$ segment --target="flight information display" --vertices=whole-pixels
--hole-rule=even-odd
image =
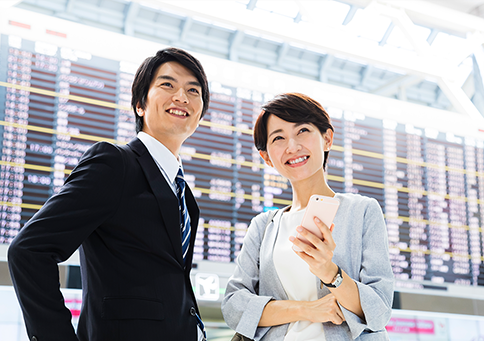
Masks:
[[[484,141],[393,121],[374,118],[342,108],[327,108],[335,129],[334,145],[329,155],[327,176],[329,184],[336,192],[357,193],[375,198],[381,205],[387,223],[391,262],[399,286],[412,289],[439,288],[447,284],[477,286],[484,285],[483,253],[484,235],[481,226],[484,221]],[[97,140],[123,144],[135,137],[134,115],[130,107],[130,95],[133,72],[124,68],[121,62],[61,47],[1,34],[0,41],[0,243],[9,244],[22,227],[52,194],[57,193],[84,152]],[[199,128],[184,144],[181,151],[187,181],[199,203],[201,214],[196,240],[194,259],[200,261],[233,262],[239,251],[251,219],[261,212],[290,205],[291,184],[273,169],[265,166],[253,144],[252,129],[261,107],[273,95],[212,82],[210,107]]]

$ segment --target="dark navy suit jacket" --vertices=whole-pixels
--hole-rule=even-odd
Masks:
[[[142,142],[136,138],[123,147],[104,142],[97,143],[85,153],[59,193],[50,198],[23,228],[8,250],[9,266],[15,289],[23,312],[29,338],[43,341],[178,340],[197,340],[197,320],[195,314],[198,310],[189,277],[189,272],[192,264],[193,248],[199,217],[199,209],[189,188],[186,189],[186,200],[191,219],[191,238],[186,267],[183,266],[177,198]],[[65,306],[59,288],[58,263],[67,260],[80,245],[83,303],[76,336],[71,324],[71,314]]]

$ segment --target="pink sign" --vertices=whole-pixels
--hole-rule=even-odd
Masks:
[[[82,305],[82,301],[81,299],[73,298],[67,298],[69,299],[65,299],[65,303],[71,312],[73,319],[79,318],[81,305]]]
[[[412,319],[402,318],[392,318],[386,327],[388,332],[392,333],[415,334],[431,334],[431,335],[435,334],[434,321],[430,320]]]

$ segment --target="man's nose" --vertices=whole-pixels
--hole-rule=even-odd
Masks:
[[[176,102],[180,102],[186,104],[188,103],[188,98],[186,93],[184,89],[181,88],[177,91],[176,91],[173,97],[173,100]]]

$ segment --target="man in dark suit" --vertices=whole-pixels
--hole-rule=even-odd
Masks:
[[[199,213],[197,204],[189,188],[180,182],[182,165],[178,155],[182,144],[195,130],[208,107],[209,95],[207,79],[199,61],[183,50],[168,48],[145,60],[136,73],[132,89],[132,101],[138,136],[126,145],[119,146],[104,142],[97,143],[85,153],[59,193],[50,198],[23,228],[9,248],[8,257],[11,276],[23,313],[29,337],[32,341],[190,340],[201,340],[203,327],[189,277]],[[71,323],[71,314],[65,306],[59,287],[58,263],[67,260],[79,246],[82,278],[83,304],[76,335]]]

